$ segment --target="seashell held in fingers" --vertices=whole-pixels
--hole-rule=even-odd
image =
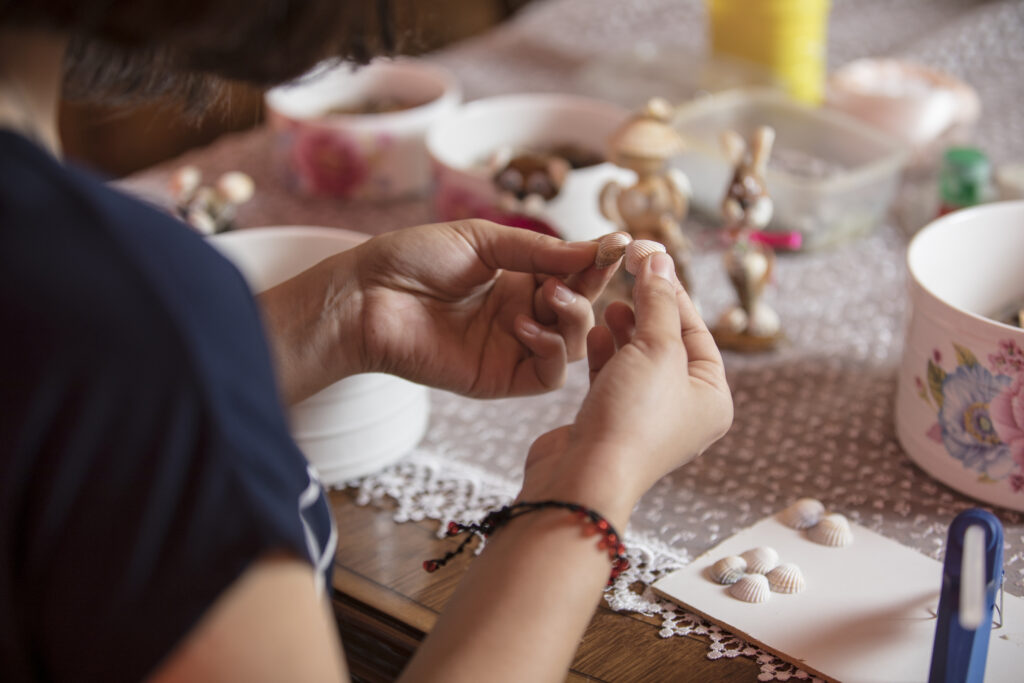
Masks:
[[[853,535],[848,521],[844,515],[833,513],[827,515],[816,525],[807,530],[809,539],[824,546],[837,547],[844,547],[850,545],[853,541]]]
[[[742,557],[733,555],[724,557],[713,564],[710,569],[710,574],[712,579],[720,584],[727,585],[734,584],[746,573],[747,563]]]
[[[796,564],[790,563],[783,563],[772,569],[766,576],[771,590],[774,592],[786,594],[793,594],[801,592],[806,586],[805,580],[801,570]]]
[[[631,274],[636,275],[642,267],[647,258],[656,252],[666,253],[666,247],[660,243],[650,240],[635,240],[626,247],[625,256],[625,266],[627,271]]]
[[[754,603],[762,603],[767,601],[770,596],[770,586],[766,577],[759,574],[748,574],[735,583],[730,586],[729,591],[732,596],[745,602]]]
[[[628,245],[633,241],[631,236],[625,232],[615,232],[603,236],[598,241],[598,247],[595,259],[595,265],[599,268],[603,268],[611,265],[618,261],[625,253]]]
[[[770,547],[765,546],[751,549],[741,554],[741,557],[747,562],[747,571],[753,574],[765,574],[779,564],[779,557],[777,551]]]
[[[818,500],[811,498],[801,498],[782,511],[779,518],[782,523],[794,529],[801,530],[807,529],[819,523],[825,515],[825,506]]]

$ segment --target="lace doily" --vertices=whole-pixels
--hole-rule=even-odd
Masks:
[[[825,252],[780,256],[772,302],[784,320],[788,346],[768,356],[727,355],[726,364],[737,412],[732,431],[699,459],[660,481],[638,504],[625,535],[633,566],[604,594],[609,607],[661,617],[660,636],[695,635],[708,639],[708,658],[750,657],[761,666],[760,680],[811,680],[810,675],[643,591],[633,590],[688,562],[732,534],[802,496],[818,497],[859,523],[940,560],[948,524],[957,512],[977,504],[931,479],[910,462],[896,440],[892,416],[905,313],[905,233],[891,221],[868,238]],[[995,162],[1024,158],[1024,81],[1024,4],[1015,1],[905,0],[833,0],[828,60],[833,67],[862,56],[893,56],[924,62],[966,80],[978,90],[983,108],[975,139]],[[430,57],[457,74],[469,99],[500,93],[547,90],[590,94],[582,72],[594,61],[634,50],[639,43],[670,48],[681,55],[680,68],[700,60],[706,47],[704,5],[700,0],[550,0],[529,7],[507,25]],[[572,420],[587,387],[586,368],[572,367],[566,388],[537,398],[478,401],[433,391],[431,424],[419,449],[398,465],[354,483],[361,503],[386,498],[397,501],[396,521],[427,519],[473,521],[515,496],[528,444],[540,433]],[[164,204],[169,172],[182,163],[194,163],[210,175],[237,168],[252,173],[259,189],[254,201],[240,208],[240,225],[301,224],[336,225],[372,233],[433,220],[428,201],[381,205],[298,199],[281,188],[273,170],[266,130],[225,137],[217,144],[128,179],[123,185]],[[732,296],[716,254],[697,257],[693,276],[704,310],[713,316],[730,302]],[[996,510],[1006,529],[1006,591],[1024,595],[1024,515]]]

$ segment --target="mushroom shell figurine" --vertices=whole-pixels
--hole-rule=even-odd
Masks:
[[[626,121],[609,139],[609,159],[618,166],[633,171],[637,178],[635,184],[626,186],[612,180],[602,188],[599,198],[600,210],[606,218],[638,240],[651,240],[663,244],[674,260],[681,282],[687,286],[686,269],[690,253],[690,244],[681,227],[688,210],[690,187],[686,176],[677,170],[668,168],[670,159],[684,148],[683,139],[669,123],[672,108],[664,99],[654,98],[647,103],[643,110]]]

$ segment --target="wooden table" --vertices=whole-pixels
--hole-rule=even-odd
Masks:
[[[421,566],[424,559],[444,554],[451,542],[436,538],[437,521],[394,523],[391,507],[357,506],[353,489],[331,492],[331,503],[340,532],[333,582],[333,606],[353,680],[371,683],[394,680],[433,624],[473,558],[471,553],[458,556],[442,570],[428,575]],[[707,643],[694,637],[659,638],[660,619],[633,614],[616,613],[601,605],[592,619],[565,680],[570,681],[756,681],[760,668],[749,658],[707,660]]]

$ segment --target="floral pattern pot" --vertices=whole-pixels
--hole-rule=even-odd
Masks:
[[[1019,264],[1019,255],[1024,252],[1024,202],[1005,202],[960,211],[936,220],[917,235],[908,249],[911,313],[900,371],[896,410],[896,424],[899,440],[914,461],[933,476],[961,492],[995,505],[1024,511],[1024,330],[990,318],[1018,299],[1024,302],[1024,271]]]

